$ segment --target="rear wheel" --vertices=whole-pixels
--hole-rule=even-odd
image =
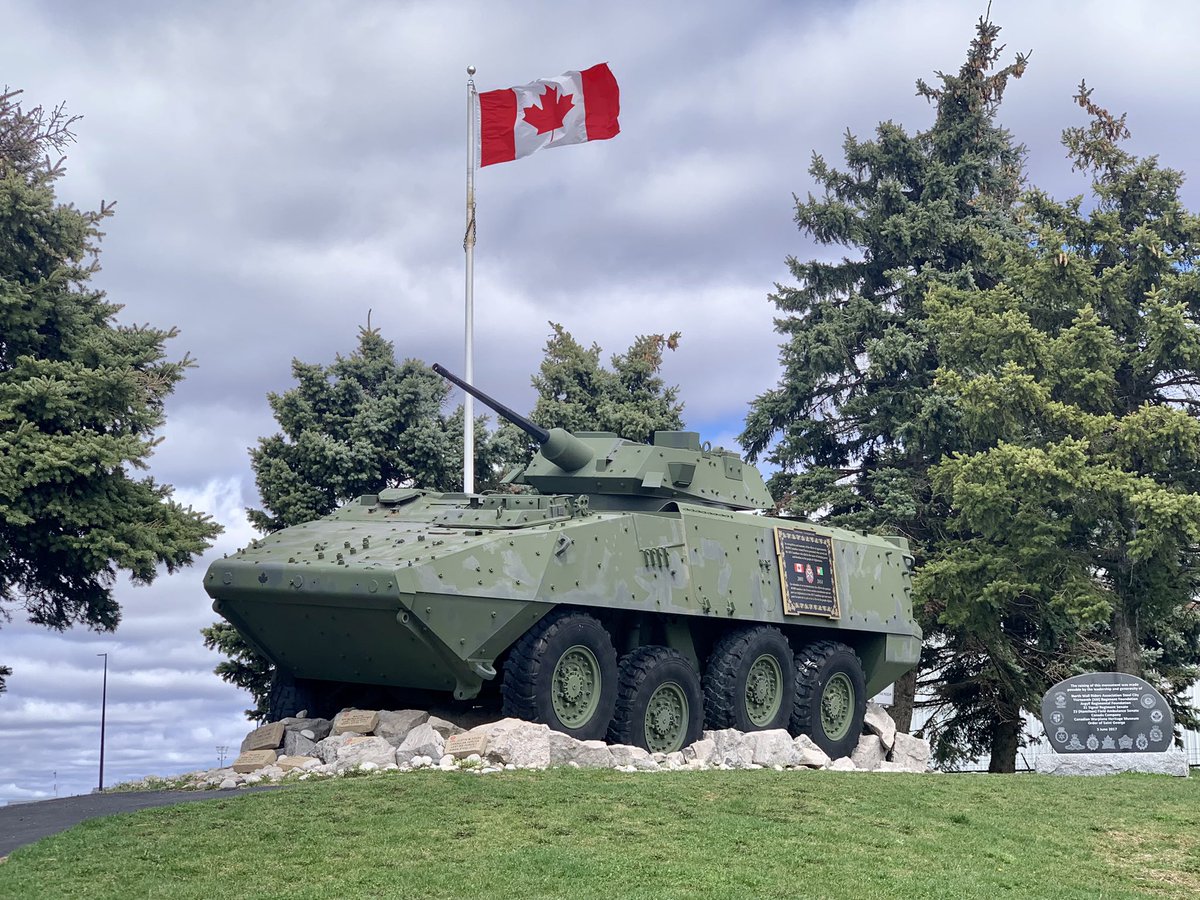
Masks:
[[[708,728],[733,728],[745,732],[787,727],[794,706],[795,686],[793,655],[787,640],[778,629],[767,626],[755,626],[728,633],[718,641],[709,659],[704,679],[705,714]]]
[[[566,611],[545,617],[515,644],[505,664],[502,687],[502,711],[504,715],[545,723],[554,729],[581,740],[603,738],[611,722],[617,689],[617,660],[610,636],[598,620],[583,613]]]
[[[691,664],[677,651],[661,646],[640,647],[622,659],[616,710],[609,733],[609,742],[639,746],[651,752],[674,752],[698,740],[703,726],[703,703],[699,677]]]
[[[833,759],[849,755],[856,746],[862,731],[866,704],[865,678],[861,662],[851,648],[839,642],[825,641],[809,645],[796,655],[796,693],[790,725],[792,734],[806,734]]]

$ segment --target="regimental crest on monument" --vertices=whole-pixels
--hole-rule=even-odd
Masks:
[[[834,570],[832,540],[829,536],[802,529],[776,527],[775,538],[781,585],[784,615],[804,614],[824,616],[835,619],[840,617],[840,607],[836,577]]]
[[[1163,752],[1171,747],[1174,723],[1170,707],[1160,693],[1143,679],[1121,673],[1089,673],[1068,679],[1051,687],[1042,700],[1041,711],[1048,741],[1053,749],[1060,753],[1097,752]]]

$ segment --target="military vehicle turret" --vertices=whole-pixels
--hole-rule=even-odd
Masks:
[[[577,433],[541,428],[435,364],[433,369],[524,430],[541,446],[529,464],[511,476],[506,490],[482,494],[440,493],[413,487],[392,487],[361,497],[322,519],[279,531],[210,566],[204,584],[216,610],[277,667],[271,717],[289,714],[301,706],[325,715],[348,684],[440,692],[465,702],[497,687],[503,714],[541,722],[581,739],[605,738],[658,751],[676,750],[697,739],[702,728],[784,729],[808,734],[833,757],[852,751],[861,730],[866,699],[915,665],[922,641],[910,600],[912,558],[903,538],[875,536],[758,514],[773,505],[758,470],[733,453],[707,446],[692,431],[657,431],[651,444],[632,443],[611,433]]]

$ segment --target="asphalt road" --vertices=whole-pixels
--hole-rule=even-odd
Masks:
[[[233,791],[149,791],[91,794],[0,807],[0,859],[23,846],[67,829],[87,819],[154,807],[190,802],[225,799],[249,792],[278,789],[278,786],[256,786]]]

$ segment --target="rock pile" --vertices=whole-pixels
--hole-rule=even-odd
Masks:
[[[269,781],[428,768],[479,773],[558,767],[614,769],[627,772],[720,769],[745,769],[926,772],[931,751],[927,741],[898,732],[886,710],[869,704],[863,734],[851,756],[833,760],[804,734],[794,739],[783,729],[746,733],[730,729],[704,731],[700,740],[674,753],[651,753],[638,747],[577,740],[541,724],[508,718],[467,729],[419,710],[382,711],[346,709],[330,720],[301,715],[265,725],[247,734],[232,766],[186,775],[183,786],[198,789],[235,787]]]

